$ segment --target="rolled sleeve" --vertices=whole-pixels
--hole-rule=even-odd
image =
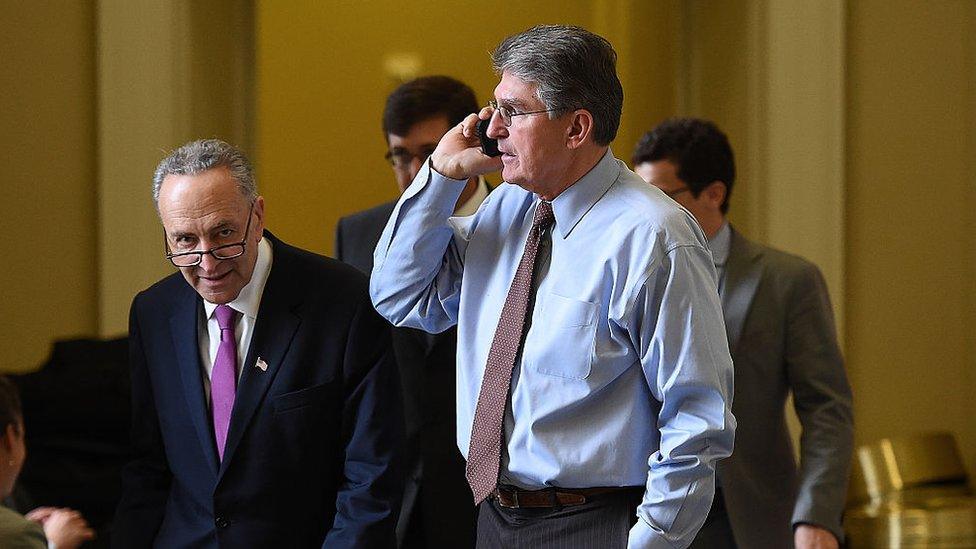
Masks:
[[[731,405],[733,390],[732,364],[710,256],[703,246],[683,245],[674,247],[650,273],[635,307],[634,322],[638,329],[638,345],[649,390],[661,404],[656,426],[660,435],[659,449],[650,456],[646,492],[637,513],[640,520],[631,532],[629,547],[685,547],[691,543],[705,520],[714,495],[715,462],[731,455],[735,426]]]

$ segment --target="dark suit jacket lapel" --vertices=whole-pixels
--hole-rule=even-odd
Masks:
[[[362,235],[354,235],[352,236],[360,241],[356,243],[358,252],[354,262],[350,263],[359,268],[370,277],[373,266],[373,253],[381,237],[383,231],[390,218],[396,205],[396,200],[376,211],[375,215]]]
[[[215,477],[218,470],[218,461],[208,406],[203,388],[203,372],[200,356],[198,332],[200,309],[200,298],[188,285],[185,291],[177,297],[174,312],[170,319],[171,334],[178,364],[178,368],[182,381],[189,415],[197,432],[202,451]]]
[[[241,364],[242,370],[226,442],[224,458],[221,464],[219,476],[223,475],[253,415],[263,400],[276,375],[300,323],[300,317],[294,312],[301,301],[301,294],[291,285],[289,248],[268,233],[264,233],[273,246],[273,260],[271,270],[263,292],[257,320],[246,358]],[[260,357],[268,367],[263,371],[256,366]]]
[[[722,302],[730,351],[734,354],[753,300],[764,270],[762,264],[759,259],[762,253],[761,249],[751,243],[733,229],[731,238],[729,255],[726,264],[724,287],[722,298]]]

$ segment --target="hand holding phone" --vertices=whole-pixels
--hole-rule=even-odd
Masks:
[[[480,112],[468,115],[461,123],[450,130],[442,137],[431,156],[431,167],[440,174],[452,179],[461,180],[500,170],[504,167],[495,140],[486,137],[489,120],[480,120],[481,116],[489,117],[490,112],[486,112],[487,107]]]
[[[498,141],[487,136],[488,128],[491,122],[491,118],[488,119],[480,120],[479,121],[476,126],[476,132],[480,142],[483,154],[490,157],[496,157],[502,154],[498,148]]]

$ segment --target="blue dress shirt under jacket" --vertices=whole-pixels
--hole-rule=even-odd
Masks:
[[[732,368],[713,266],[704,235],[693,217],[659,190],[645,183],[609,151],[590,172],[551,201],[555,215],[549,267],[543,271],[521,357],[513,374],[501,476],[523,488],[627,486],[646,486],[629,547],[684,547],[690,544],[707,515],[714,492],[714,462],[731,454],[735,422],[731,412]],[[533,218],[537,196],[515,185],[504,184],[491,193],[474,216],[450,218],[465,182],[446,178],[430,168],[428,161],[398,203],[376,249],[370,291],[377,310],[394,324],[437,332],[458,325],[457,394],[457,442],[466,457],[473,418],[489,348]]]

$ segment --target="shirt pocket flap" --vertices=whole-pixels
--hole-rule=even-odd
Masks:
[[[594,323],[596,312],[596,304],[565,297],[552,293],[546,296],[540,320],[550,326],[561,328],[584,327]]]

